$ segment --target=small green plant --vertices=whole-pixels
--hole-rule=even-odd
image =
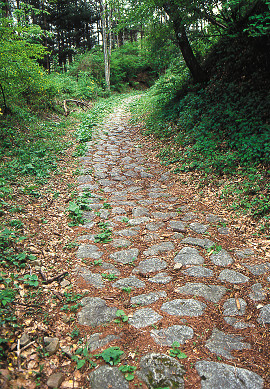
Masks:
[[[99,260],[94,260],[94,264],[93,262],[94,266],[101,266],[103,262],[102,259],[97,259]]]
[[[70,336],[72,339],[77,338],[80,336],[80,330],[76,327],[75,327],[70,334]]]
[[[68,208],[68,213],[69,211],[68,217],[73,220],[67,225],[72,226],[76,226],[84,223],[83,214],[82,210],[81,210],[79,205],[75,202],[70,202]]]
[[[33,274],[33,275],[28,274],[23,277],[23,279],[25,284],[33,287],[38,287],[39,284],[37,275]]]
[[[69,250],[73,249],[74,248],[79,246],[79,245],[75,240],[74,242],[70,242],[65,244],[64,249]]]
[[[111,347],[105,350],[101,353],[94,356],[98,358],[101,357],[102,357],[106,363],[107,363],[113,366],[114,365],[118,365],[116,364],[120,363],[120,357],[125,353],[118,347]]]
[[[135,376],[134,373],[137,368],[135,367],[137,366],[125,365],[121,365],[120,367],[119,365],[119,370],[125,374],[125,378],[127,381],[131,381],[133,380]]]
[[[9,223],[10,226],[15,228],[17,230],[22,229],[24,225],[22,221],[15,219],[13,221],[12,219]]]
[[[129,222],[129,218],[127,217],[123,217],[122,220],[122,222],[128,224]]]
[[[213,245],[211,247],[207,248],[208,255],[214,254],[218,254],[222,249],[222,246],[221,246],[217,244]]]
[[[96,366],[96,363],[91,360],[92,356],[89,352],[88,350],[88,346],[83,346],[85,347],[80,347],[76,350],[75,355],[70,358],[75,361],[77,363],[76,367],[78,370],[80,369],[87,363],[89,364],[89,368],[91,368]]]
[[[112,281],[118,278],[115,274],[110,274],[102,273],[102,277],[111,281]]]
[[[187,358],[187,355],[184,353],[179,349],[180,345],[180,343],[176,341],[174,342],[173,342],[172,346],[173,348],[169,350],[169,355],[173,357],[178,357],[179,359],[183,359]]]
[[[102,232],[96,235],[95,236],[95,242],[98,243],[102,242],[103,243],[107,243],[111,241],[112,239],[111,234],[112,236],[112,231],[109,227],[108,229],[108,223],[104,222],[99,222],[99,224],[98,225],[101,231]]]
[[[121,290],[129,294],[131,293],[132,288],[130,287],[123,287]]]
[[[117,318],[118,316],[118,319],[113,320],[117,323],[123,322],[127,322],[128,321],[128,317],[123,310],[117,310],[116,315]]]
[[[104,209],[112,209],[112,206],[108,203],[104,203],[103,206]]]

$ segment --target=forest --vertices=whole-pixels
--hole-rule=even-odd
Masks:
[[[0,6],[0,290],[0,368],[14,375],[8,379],[3,375],[4,388],[12,379],[14,389],[19,376],[11,365],[15,354],[13,345],[22,327],[22,313],[13,312],[14,302],[21,298],[24,309],[41,306],[38,286],[41,278],[46,283],[48,278],[28,272],[29,262],[39,266],[38,253],[49,252],[45,238],[38,251],[33,243],[39,231],[49,227],[47,213],[57,200],[69,227],[81,225],[83,211],[88,211],[86,198],[79,203],[74,200],[75,184],[80,169],[75,159],[87,156],[87,146],[94,130],[127,96],[134,96],[129,108],[131,112],[130,124],[141,127],[142,134],[156,145],[157,155],[161,163],[175,175],[186,174],[202,198],[211,190],[225,208],[247,222],[252,231],[252,236],[269,243],[270,231],[270,0],[31,0],[1,0]],[[67,236],[61,243],[68,258],[78,244]],[[41,370],[35,372],[35,387],[39,387],[45,379]],[[75,303],[80,296],[65,293],[66,304]],[[41,311],[42,321],[47,325],[51,320]],[[89,361],[78,356],[73,361]],[[76,327],[70,336],[76,338]],[[40,348],[39,359],[45,358]],[[104,226],[103,235],[108,232]]]

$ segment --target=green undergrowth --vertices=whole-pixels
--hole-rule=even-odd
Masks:
[[[145,134],[154,136],[162,141],[163,146],[159,153],[163,164],[172,168],[175,173],[188,172],[195,172],[200,174],[198,190],[214,182],[218,184],[218,196],[229,204],[235,210],[244,212],[260,220],[263,232],[267,232],[270,224],[270,134],[269,115],[270,109],[269,76],[267,72],[267,53],[256,50],[256,42],[251,42],[249,46],[245,40],[239,42],[240,53],[236,52],[229,39],[217,45],[215,53],[219,52],[219,61],[213,64],[211,54],[206,61],[212,73],[210,81],[204,86],[192,84],[183,65],[172,66],[144,96],[132,105],[134,120],[143,120],[145,124]],[[260,57],[260,62],[254,58],[255,54]],[[255,71],[252,62],[257,66]]]

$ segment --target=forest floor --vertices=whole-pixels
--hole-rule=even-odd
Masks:
[[[66,169],[61,178],[50,183],[51,193],[44,208],[39,200],[27,205],[26,225],[36,231],[27,242],[37,258],[30,271],[39,276],[39,288],[33,289],[21,288],[15,311],[23,323],[10,346],[9,367],[1,370],[3,388],[89,388],[94,389],[157,388],[223,388],[270,388],[269,336],[270,308],[269,296],[270,276],[269,242],[252,236],[252,224],[228,211],[215,195],[215,190],[198,194],[191,173],[174,174],[158,160],[159,143],[141,135],[142,125],[131,125],[128,106],[134,97],[130,97],[115,109],[94,132],[92,141],[87,143],[87,155],[78,158],[80,175],[74,176],[74,166],[69,167],[70,155],[64,156],[62,162]],[[65,210],[68,202],[73,202],[73,217],[85,219],[81,226],[70,226]],[[91,208],[80,214],[75,205],[88,203]]]

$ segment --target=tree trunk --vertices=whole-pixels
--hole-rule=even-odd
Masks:
[[[105,74],[105,78],[106,90],[110,91],[110,57],[108,51],[108,42],[107,33],[106,12],[106,0],[100,0],[101,14],[101,22],[102,34],[103,46],[104,58]]]
[[[186,32],[186,30],[176,5],[170,2],[166,2],[163,6],[164,10],[168,15],[173,25],[174,33],[175,31],[177,41],[187,66],[189,69],[193,78],[196,83],[201,83],[207,81],[208,79],[207,73],[203,70],[200,64],[196,58],[190,45]]]

